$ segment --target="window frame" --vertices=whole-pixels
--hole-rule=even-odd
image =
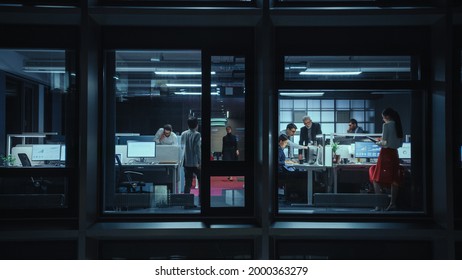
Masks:
[[[341,90],[345,89],[358,90],[374,89],[389,90],[410,89],[413,97],[419,101],[415,108],[410,122],[413,138],[423,139],[422,135],[428,135],[432,130],[421,124],[428,121],[431,109],[429,87],[430,76],[428,59],[430,49],[418,45],[420,40],[424,40],[427,35],[423,29],[414,40],[408,36],[409,30],[396,30],[392,27],[370,29],[366,28],[318,28],[291,28],[279,27],[276,32],[276,93],[279,89],[300,90]],[[371,56],[384,55],[405,55],[413,57],[412,65],[419,68],[420,80],[398,81],[290,81],[284,80],[284,56],[302,56],[304,55],[311,56],[364,55]],[[413,161],[413,168],[418,168],[419,175],[412,174],[414,184],[422,186],[423,195],[422,200],[422,213],[415,213],[395,215],[376,215],[372,214],[366,215],[350,213],[346,215],[338,214],[296,214],[279,213],[277,186],[273,186],[272,192],[275,209],[273,216],[276,220],[297,219],[307,220],[320,219],[338,219],[342,220],[371,219],[385,220],[392,218],[428,219],[432,213],[431,204],[431,191],[432,187],[431,175],[428,171],[431,167],[431,140],[422,140],[422,142],[413,142],[413,150],[422,152],[413,152],[413,157],[419,166],[415,166]],[[387,40],[387,34],[392,34],[394,29],[395,36],[401,36],[403,42],[396,42],[386,49],[382,49],[381,40]],[[273,147],[273,162],[277,163],[277,143],[271,143]],[[275,94],[273,111],[278,112],[279,95]],[[278,180],[277,165],[273,167],[274,181]],[[274,131],[279,131],[279,120],[277,119],[273,128]],[[377,38],[383,29],[382,38]],[[350,40],[342,40],[349,36]],[[339,33],[343,34],[336,37]]]
[[[78,38],[73,34],[78,34],[75,27],[23,26],[6,28],[0,31],[1,36],[9,39],[0,45],[0,49],[9,49],[28,50],[32,49],[49,50],[63,50],[73,52],[73,60],[66,60],[66,66],[70,65],[74,69],[76,74],[75,78],[73,92],[66,104],[68,107],[70,115],[62,119],[66,129],[66,166],[58,168],[0,168],[0,176],[7,178],[25,178],[47,176],[57,178],[55,179],[64,178],[67,182],[68,208],[36,209],[32,208],[28,209],[5,209],[1,211],[0,219],[32,219],[36,218],[55,219],[63,221],[74,221],[78,214],[79,208],[79,172],[78,168],[79,156],[78,140],[80,119],[78,118],[79,112],[80,89],[79,84],[79,68],[77,64],[79,57]],[[31,40],[23,40],[23,38],[28,38]]]
[[[202,94],[201,105],[201,114],[202,118],[200,130],[202,139],[202,155],[201,182],[204,188],[200,188],[200,197],[201,201],[200,212],[196,214],[183,213],[177,214],[161,214],[123,215],[115,213],[106,213],[102,206],[99,212],[100,219],[140,219],[147,217],[157,219],[188,219],[195,220],[210,217],[225,217],[241,219],[253,219],[255,214],[254,191],[250,188],[246,189],[245,207],[210,207],[210,176],[228,176],[229,172],[241,172],[247,182],[254,184],[253,166],[254,162],[254,152],[249,141],[253,136],[253,126],[252,117],[255,112],[251,109],[254,103],[255,95],[253,95],[253,77],[252,52],[253,40],[249,40],[253,34],[250,28],[229,28],[229,32],[242,35],[242,39],[238,41],[232,40],[233,36],[228,33],[214,29],[202,28],[194,28],[188,29],[174,35],[164,28],[150,28],[137,31],[128,28],[107,28],[105,36],[107,40],[103,41],[103,50],[170,50],[200,50],[202,54],[202,92],[210,92],[211,76],[211,56],[244,56],[246,61],[246,144],[246,158],[244,162],[240,161],[235,164],[224,162],[217,162],[208,160],[211,152],[210,144],[211,94]],[[107,78],[103,83],[102,100],[103,123],[102,140],[106,144],[103,148],[103,158],[102,167],[104,176],[102,185],[106,188],[108,183],[109,170],[106,163],[112,163],[114,141],[115,129],[111,123],[110,117],[114,112],[107,97],[111,95],[111,87]],[[168,39],[162,42],[153,44],[145,35],[148,30]],[[196,36],[198,33],[205,34],[213,33],[214,41],[212,42],[200,36]],[[106,69],[105,77],[111,77],[107,69],[111,66],[104,61],[102,66]],[[104,196],[101,189],[101,200]]]

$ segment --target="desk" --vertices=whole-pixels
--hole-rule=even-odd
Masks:
[[[318,170],[326,170],[327,168],[331,168],[333,167],[313,164],[314,165],[306,164],[286,164],[287,166],[291,166],[296,169],[303,170],[307,171],[307,206],[312,206],[313,204],[313,171]]]
[[[180,191],[177,178],[178,178],[178,170],[179,164],[177,163],[153,163],[155,164],[149,163],[142,163],[136,162],[138,163],[128,164],[124,164],[123,167],[125,170],[129,169],[133,171],[136,171],[144,173],[144,172],[157,171],[162,171],[166,172],[167,176],[171,170],[172,179],[172,189],[173,193],[180,193]]]

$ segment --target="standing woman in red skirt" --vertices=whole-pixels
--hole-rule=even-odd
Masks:
[[[384,122],[382,132],[382,137],[376,144],[382,147],[376,165],[371,167],[369,172],[370,180],[373,184],[375,193],[382,193],[382,187],[391,189],[391,198],[389,206],[384,211],[396,210],[396,200],[399,186],[402,181],[403,176],[399,162],[398,152],[397,149],[402,146],[403,138],[403,133],[401,120],[399,114],[394,110],[390,108],[386,108],[382,113],[382,117]],[[374,210],[381,210],[378,206]]]

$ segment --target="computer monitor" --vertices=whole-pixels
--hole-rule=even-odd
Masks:
[[[355,158],[378,158],[380,151],[381,147],[372,142],[368,141],[364,141],[360,142],[355,142]]]
[[[61,145],[57,144],[38,144],[32,146],[32,154],[31,156],[33,161],[43,161],[60,160],[61,149]]]
[[[407,143],[403,143],[402,147],[398,148],[398,154],[400,159],[411,159],[411,143],[405,142]]]
[[[128,141],[127,144],[127,157],[130,158],[139,158],[141,162],[142,160],[143,162],[145,158],[155,158],[156,156],[156,143],[154,142],[146,142]]]
[[[178,163],[180,159],[180,146],[176,145],[158,145],[156,149],[156,162],[163,163],[161,162],[168,163]]]

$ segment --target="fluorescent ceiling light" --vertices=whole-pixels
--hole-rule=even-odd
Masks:
[[[158,75],[200,75],[202,74],[201,71],[155,71],[155,74]],[[215,75],[217,73],[213,71],[212,70],[211,75]]]
[[[280,96],[300,97],[308,97],[319,96],[323,96],[324,94],[324,92],[312,92],[297,91],[293,92],[279,92]]]
[[[362,73],[361,71],[337,71],[339,70],[333,71],[327,71],[329,70],[323,71],[318,71],[320,70],[313,71],[308,70],[298,73],[301,75],[358,75]]]
[[[291,66],[284,68],[287,70],[296,70],[305,69],[308,67],[304,66]]]
[[[199,84],[166,84],[167,87],[200,87],[203,85]],[[217,85],[215,84],[211,84],[211,87],[217,87]]]
[[[153,67],[116,67],[116,71],[119,72],[154,72],[155,68]]]
[[[211,118],[211,121],[214,122],[225,122],[228,120],[225,118]]]
[[[369,94],[376,95],[388,95],[399,94],[401,95],[406,94],[410,94],[410,92],[402,91],[381,91],[379,92],[372,92]]]
[[[200,92],[186,92],[180,91],[182,92],[174,92],[175,95],[202,95],[202,93]],[[216,92],[211,92],[211,95],[220,95]]]
[[[393,72],[404,72],[406,73],[411,71],[410,67],[366,67],[360,69],[364,72],[380,72],[384,73]]]

